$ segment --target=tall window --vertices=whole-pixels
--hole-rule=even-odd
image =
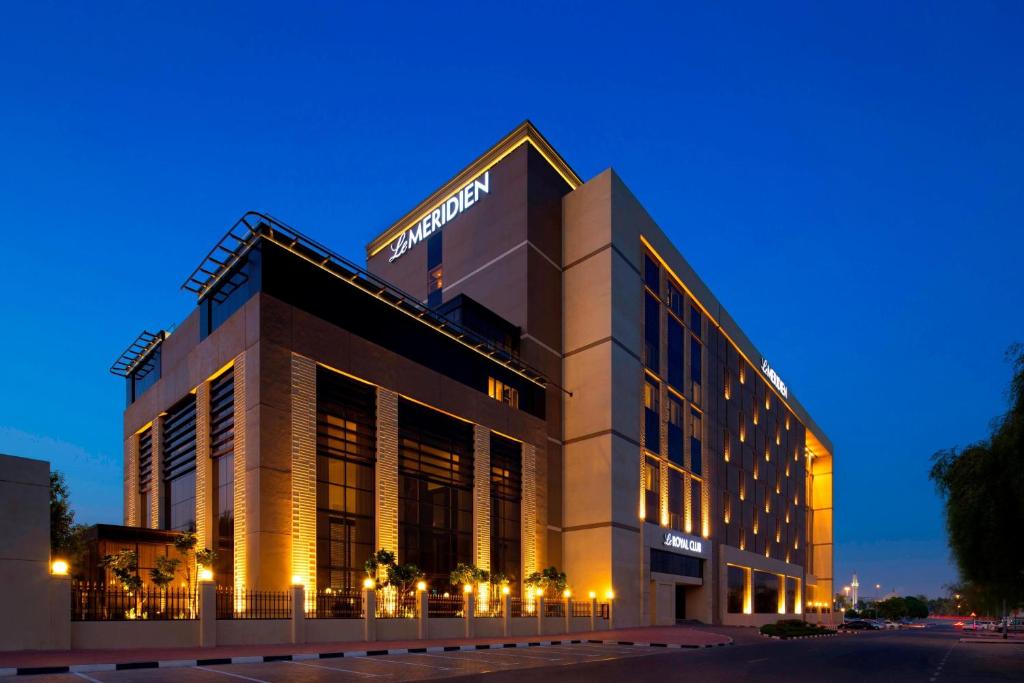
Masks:
[[[681,401],[670,391],[667,395],[667,419],[668,459],[673,463],[681,467],[684,467],[684,439],[683,406]]]
[[[522,496],[521,459],[521,445],[492,433],[490,440],[490,462],[491,520],[490,561],[492,573],[502,573],[516,585],[521,571],[521,500]]]
[[[703,526],[703,492],[701,480],[691,477],[689,478],[691,489],[691,532],[697,534],[701,534]]]
[[[232,368],[210,383],[210,452],[213,476],[213,509],[216,515],[213,527],[214,548],[218,554],[214,569],[216,581],[221,585],[233,586],[234,514],[234,385]]]
[[[684,379],[684,333],[682,324],[670,314],[667,318],[667,379],[669,384],[681,392],[685,392]]]
[[[753,575],[753,605],[755,613],[760,614],[778,613],[780,588],[778,575],[754,570]]]
[[[644,254],[644,284],[656,294],[660,294],[659,282],[660,278],[659,267],[656,261],[650,255]]]
[[[449,574],[458,562],[472,563],[472,499],[473,475],[472,426],[433,410],[402,399],[399,408],[399,557],[420,567],[432,587],[441,588],[449,585]]]
[[[668,470],[668,480],[667,484],[668,490],[669,524],[672,528],[682,531],[684,518],[683,499],[683,494],[684,476],[681,472],[670,467]]]
[[[349,589],[358,587],[364,575],[363,564],[375,550],[375,523],[374,484],[376,441],[376,396],[374,388],[325,369],[318,367],[317,376],[317,585],[324,588]]]
[[[691,336],[690,370],[693,389],[692,393],[694,401],[700,403],[701,399],[702,375],[702,346],[699,340],[695,337]]]
[[[644,299],[644,360],[646,367],[655,372],[659,372],[660,326],[661,307],[658,298],[650,292],[645,292]]]
[[[675,315],[682,319],[684,315],[683,310],[683,293],[670,282],[667,285],[667,294],[666,298],[668,307]]]
[[[165,419],[163,437],[163,473],[165,492],[164,519],[163,528],[178,531],[195,531],[195,508],[196,404],[195,395],[191,394],[170,409]]]
[[[650,451],[656,453],[660,452],[660,402],[659,397],[660,389],[657,382],[648,377],[645,378],[644,391],[644,447]]]
[[[729,565],[727,568],[727,611],[731,614],[736,614],[743,613],[744,609],[745,595],[746,571],[740,567]]]
[[[691,419],[690,434],[690,468],[693,473],[698,475],[702,475],[702,416],[700,412],[691,408],[690,415]]]
[[[434,308],[442,303],[443,285],[442,249],[443,245],[442,238],[444,233],[438,232],[427,239],[428,297],[427,305]]]
[[[152,429],[148,428],[139,435],[139,489],[138,494],[139,518],[141,526],[147,528],[152,528],[152,520],[150,500],[150,490],[152,479]]]
[[[645,476],[645,520],[658,524],[660,521],[660,471],[659,462],[656,458],[645,458],[646,471]]]
[[[491,398],[505,403],[514,408],[518,408],[519,402],[518,390],[511,386],[493,377],[488,377],[488,393]]]

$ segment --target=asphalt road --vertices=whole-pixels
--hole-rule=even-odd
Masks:
[[[667,651],[639,659],[581,663],[570,667],[533,669],[528,673],[531,681],[601,682],[646,681],[659,682],[683,680],[705,683],[727,682],[787,683],[798,681],[833,683],[954,683],[959,682],[988,683],[1024,680],[1024,644],[968,644],[959,642],[959,633],[950,628],[862,633],[817,639],[779,641],[760,638],[749,629],[719,629],[735,638],[736,644],[730,647],[687,651]],[[485,676],[471,676],[449,679],[463,681],[486,681],[490,683],[521,682],[523,672],[499,672]]]

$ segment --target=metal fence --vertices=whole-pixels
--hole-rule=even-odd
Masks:
[[[229,587],[218,587],[216,599],[217,611],[217,619],[290,619],[292,615],[292,598],[289,591],[267,591],[245,590],[238,591]]]
[[[71,586],[71,621],[171,620],[194,619],[198,618],[198,601],[194,592],[179,588],[160,589],[155,587],[145,587],[135,591],[126,591],[121,588],[89,583],[76,583]]]
[[[428,597],[428,616],[431,618],[462,618],[464,615],[464,600],[461,595],[451,596],[434,596],[432,595]]]
[[[510,607],[511,617],[515,618],[524,617],[536,617],[536,602],[533,600],[527,600],[517,596],[510,596]]]
[[[571,617],[591,617],[591,601],[571,601]]]
[[[400,593],[394,590],[384,589],[376,591],[376,602],[375,617],[380,618],[416,618],[418,610],[417,595],[413,592]]]
[[[317,591],[312,601],[311,609],[306,613],[306,617],[312,619],[362,619],[364,614],[363,603],[363,591],[358,589],[344,590],[335,590],[327,588]]]
[[[561,599],[544,601],[544,617],[565,617],[565,602]]]
[[[487,600],[486,604],[477,600],[475,604],[475,616],[485,618],[499,618],[503,616],[503,596],[498,595]]]
[[[607,620],[609,619],[610,611],[610,607],[609,603],[598,603],[598,612],[597,616],[602,619]]]

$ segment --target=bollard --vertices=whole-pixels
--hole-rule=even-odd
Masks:
[[[292,606],[291,627],[291,642],[294,644],[301,644],[305,642],[305,594],[304,585],[298,584],[291,586],[291,602]]]
[[[216,614],[216,584],[212,581],[200,581],[199,586],[200,647],[216,647],[216,629],[217,625]]]
[[[424,589],[417,592],[418,602],[418,637],[420,640],[429,638],[429,611],[428,594]]]
[[[372,641],[376,639],[376,591],[372,588],[364,588],[363,592],[364,614],[364,641]]]

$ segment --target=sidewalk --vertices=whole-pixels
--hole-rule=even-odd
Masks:
[[[0,652],[0,669],[59,668],[86,665],[116,665],[144,663],[154,666],[159,662],[174,662],[183,665],[201,660],[229,660],[241,657],[255,661],[301,655],[361,656],[368,653],[393,654],[411,649],[436,648],[462,649],[483,648],[493,645],[502,646],[595,641],[666,647],[700,648],[732,644],[732,638],[723,634],[679,626],[616,629],[558,635],[395,641],[351,641],[335,643],[221,646],[209,648],[117,649],[89,650]]]

